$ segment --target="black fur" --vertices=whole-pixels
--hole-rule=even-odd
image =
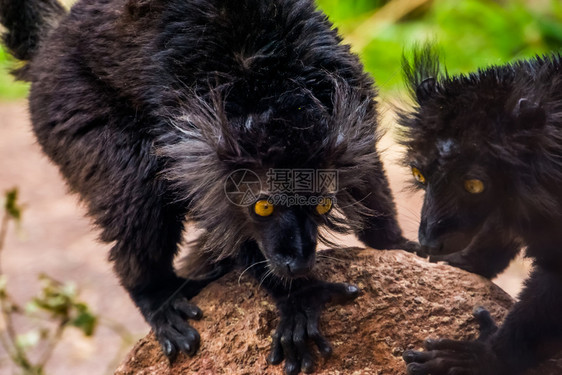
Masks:
[[[406,164],[416,168],[426,177],[415,185],[426,191],[419,232],[420,244],[431,254],[433,260],[445,260],[451,264],[491,278],[503,270],[524,245],[527,249],[526,255],[535,259],[534,269],[518,301],[498,331],[474,342],[432,341],[426,345],[428,352],[406,352],[409,374],[442,374],[463,373],[486,374],[518,374],[534,366],[562,345],[562,189],[562,59],[557,53],[501,66],[492,66],[467,75],[451,76],[439,69],[439,58],[431,46],[416,51],[412,65],[405,61],[405,71],[416,105],[412,110],[401,112],[402,140],[407,149]],[[483,191],[470,193],[470,181],[483,181]]]
[[[7,30],[4,34],[2,39],[4,44],[8,47],[9,51],[13,56],[22,61],[31,60],[36,53],[41,40],[45,38],[57,25],[66,13],[64,8],[55,0],[46,0],[42,1],[32,0],[22,0],[18,1],[10,0],[0,0],[0,23],[5,26]],[[14,71],[14,75],[21,79],[27,79],[25,66],[18,70]]]
[[[311,369],[314,361],[306,340],[311,339],[326,353],[327,343],[318,330],[318,318],[325,302],[352,299],[358,290],[345,284],[328,284],[311,277],[315,250],[320,227],[345,232],[353,229],[366,244],[377,248],[416,247],[402,238],[388,184],[376,149],[377,123],[373,83],[326,18],[309,0],[81,0],[54,30],[44,22],[59,6],[48,0],[3,0],[2,21],[9,28],[5,41],[18,58],[30,59],[25,77],[31,81],[30,107],[34,130],[43,149],[58,166],[72,190],[79,193],[102,232],[101,239],[114,244],[110,256],[122,283],[154,330],[167,355],[173,359],[178,352],[196,353],[200,336],[185,320],[201,317],[199,309],[185,300],[236,264],[250,269],[277,301],[282,319],[274,343],[272,362],[284,361],[287,374]],[[269,219],[258,218],[247,208],[230,204],[223,189],[229,173],[242,168],[251,169],[263,179],[269,168],[338,169],[340,189],[322,193],[331,194],[337,203],[329,214],[319,217],[310,206],[277,207]],[[187,218],[203,231],[186,264],[200,280],[186,280],[175,275],[172,264]],[[295,318],[310,329],[293,334]]]

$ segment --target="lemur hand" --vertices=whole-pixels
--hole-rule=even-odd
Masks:
[[[277,301],[281,319],[273,338],[272,350],[267,360],[272,364],[280,364],[285,358],[285,374],[290,375],[297,374],[301,371],[307,373],[314,371],[316,361],[316,357],[313,351],[312,344],[316,345],[322,357],[328,357],[332,352],[332,347],[319,330],[319,318],[324,308],[327,303],[341,304],[355,299],[359,294],[359,288],[353,285],[342,283],[315,282],[315,284],[297,291],[286,297]]]
[[[490,339],[498,329],[488,311],[483,308],[476,308],[474,314],[480,326],[480,335],[478,339],[473,341],[456,341],[447,339],[425,340],[425,352],[410,350],[404,352],[403,358],[407,364],[407,374],[413,375],[514,375],[513,371],[507,369],[493,351]]]

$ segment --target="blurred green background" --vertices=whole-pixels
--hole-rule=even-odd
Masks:
[[[470,71],[480,66],[503,63],[518,58],[528,57],[538,53],[562,50],[562,0],[556,0],[317,0],[318,5],[324,10],[362,59],[368,71],[374,76],[383,95],[393,95],[402,88],[400,68],[400,59],[403,51],[417,42],[432,40],[438,42],[449,72],[453,73]],[[7,72],[14,62],[0,49],[0,99],[6,100],[24,97],[28,87],[21,83],[14,84]]]
[[[375,78],[382,94],[394,94],[403,88],[400,66],[401,54],[415,44],[429,40],[437,42],[449,73],[467,72],[482,66],[502,63],[552,51],[562,51],[562,0],[385,0],[317,0],[361,58],[367,69]]]

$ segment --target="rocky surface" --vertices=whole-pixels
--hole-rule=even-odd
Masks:
[[[475,338],[477,326],[471,313],[476,305],[486,306],[495,318],[501,320],[515,300],[496,285],[483,278],[446,265],[434,264],[402,251],[379,251],[368,249],[353,248],[323,251],[319,257],[317,273],[324,279],[336,282],[353,282],[362,289],[362,295],[347,306],[330,306],[322,316],[322,330],[335,349],[333,356],[318,366],[316,374],[389,374],[405,374],[405,366],[401,356],[406,348],[421,348],[424,338],[445,336],[455,339]],[[205,318],[192,324],[200,331],[202,343],[198,354],[192,358],[181,356],[171,367],[151,334],[138,342],[125,361],[116,371],[116,375],[189,374],[282,374],[282,366],[270,366],[266,361],[271,341],[271,335],[277,323],[277,313],[272,301],[258,286],[256,282],[245,276],[239,277],[240,272],[233,272],[205,289],[194,301],[204,310]],[[562,361],[552,360],[533,374],[549,375],[562,374]]]

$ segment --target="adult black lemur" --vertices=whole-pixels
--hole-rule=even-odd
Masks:
[[[0,0],[0,20],[7,30],[3,41],[17,59],[27,62],[14,72],[18,78],[31,81],[30,108],[34,131],[43,150],[57,165],[73,191],[78,192],[101,231],[102,240],[113,243],[110,256],[122,283],[156,333],[166,355],[172,359],[181,351],[193,355],[199,346],[199,335],[186,320],[199,318],[202,312],[188,300],[234,265],[248,268],[275,300],[281,316],[269,359],[274,364],[285,360],[285,372],[312,371],[315,362],[311,343],[316,344],[322,354],[330,354],[330,345],[319,331],[318,320],[325,303],[353,299],[359,291],[354,285],[325,283],[312,275],[319,227],[345,232],[353,229],[366,244],[378,248],[416,248],[404,239],[396,221],[393,200],[375,147],[377,123],[373,84],[359,62],[311,0],[81,0],[68,13],[54,0]],[[320,191],[300,193],[307,198],[317,198],[314,205],[273,206],[266,186],[256,189],[255,181],[266,183],[268,172],[293,170],[336,171],[339,185],[329,184]],[[205,269],[205,279],[188,280],[177,277],[171,265],[187,218],[204,231],[193,249],[191,269]],[[236,190],[256,196],[249,206],[231,204],[226,194]],[[237,170],[249,170],[250,181],[240,180],[240,174],[227,178]]]
[[[439,69],[439,58],[430,46],[415,51],[412,65],[405,60],[404,68],[416,105],[412,110],[402,112],[400,119],[407,151],[406,162],[412,169],[416,186],[426,191],[419,231],[420,244],[437,259],[491,278],[504,269],[522,246],[526,246],[526,255],[534,259],[534,269],[516,303],[498,330],[485,309],[478,309],[475,314],[483,329],[481,337],[476,341],[462,342],[443,339],[428,341],[425,352],[408,351],[404,354],[409,374],[445,374],[514,375],[533,367],[562,344],[562,193],[562,59],[556,54],[483,69],[471,74],[451,76]]]

